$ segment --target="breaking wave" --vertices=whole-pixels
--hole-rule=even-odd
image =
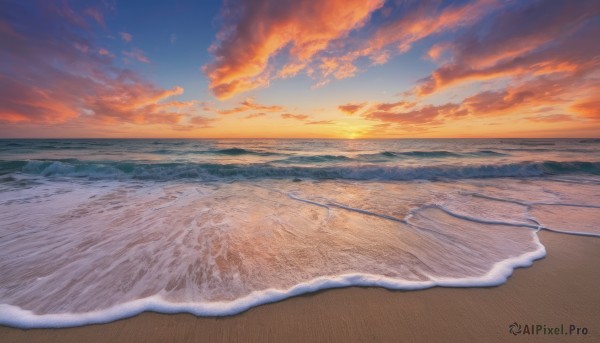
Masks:
[[[94,162],[71,159],[55,160],[0,161],[0,175],[17,172],[48,177],[74,177],[107,180],[131,179],[165,181],[183,179],[196,179],[204,181],[227,179],[301,178],[318,179],[381,180],[409,180],[422,179],[426,180],[507,177],[531,177],[577,173],[600,174],[600,162],[583,162],[579,161],[563,162],[548,161],[499,164],[448,165],[426,166],[394,166],[373,164],[348,166],[277,166],[267,163],[241,164],[183,163],[111,162]]]

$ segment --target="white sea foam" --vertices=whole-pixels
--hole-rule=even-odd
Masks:
[[[151,296],[116,305],[110,308],[82,313],[67,313],[38,315],[30,311],[6,304],[0,304],[0,324],[23,328],[57,328],[110,322],[116,320],[134,316],[146,311],[151,311],[163,313],[189,313],[199,316],[224,316],[237,314],[257,306],[282,300],[291,297],[321,290],[354,286],[370,287],[381,287],[393,290],[414,290],[430,288],[435,286],[454,287],[482,287],[499,285],[505,282],[512,273],[515,268],[530,266],[534,260],[544,257],[546,253],[544,246],[536,239],[539,249],[496,263],[488,273],[480,277],[469,277],[457,279],[447,278],[437,278],[430,281],[408,281],[377,275],[362,273],[316,278],[304,283],[300,283],[287,290],[271,289],[256,291],[241,298],[230,301],[196,303],[192,302],[182,303],[169,302],[159,295]]]
[[[334,181],[296,183],[283,180],[264,180],[227,183],[55,180],[21,179],[0,185],[0,324],[26,328],[73,326],[106,322],[150,311],[169,313],[186,312],[206,316],[232,315],[255,306],[322,289],[352,286],[374,286],[403,290],[422,289],[436,286],[463,287],[495,286],[505,282],[515,268],[528,266],[547,253],[537,237],[538,229],[595,235],[598,228],[597,196],[600,192],[600,184],[586,184],[582,192],[568,184],[542,179],[532,180],[502,179],[453,182],[372,182]],[[590,219],[573,226],[575,216]]]

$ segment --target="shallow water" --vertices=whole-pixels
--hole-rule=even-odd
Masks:
[[[355,285],[373,285],[396,289],[420,289],[438,285],[468,287],[497,285],[503,283],[516,267],[527,266],[547,253],[536,236],[539,229],[600,237],[600,210],[599,141],[563,140],[430,140],[408,141],[250,140],[203,141],[143,140],[93,140],[57,141],[17,140],[0,142],[0,323],[23,327],[73,326],[113,320],[148,310],[215,315],[234,314],[256,305],[319,289]]]

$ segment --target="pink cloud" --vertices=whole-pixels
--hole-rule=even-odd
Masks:
[[[134,72],[116,67],[106,56],[112,55],[108,50],[96,47],[86,20],[97,20],[92,15],[83,16],[63,4],[58,7],[51,6],[40,17],[33,20],[27,7],[14,11],[12,16],[7,18],[0,14],[0,52],[4,57],[0,68],[0,122],[4,123],[4,128],[22,125],[46,125],[70,122],[84,122],[91,126],[118,123],[135,123],[176,124],[188,115],[184,110],[189,109],[184,102],[169,101],[184,92],[182,87],[163,89],[143,79]],[[19,23],[32,23],[25,31]]]
[[[124,42],[130,42],[134,39],[133,38],[132,34],[125,32],[119,32],[119,34]]]
[[[145,55],[142,50],[136,48],[132,48],[131,51],[122,51],[123,55],[132,59],[134,59],[140,62],[147,63],[151,62],[150,61]]]
[[[557,2],[534,2],[526,4],[515,10],[503,12],[496,17],[486,28],[474,27],[455,41],[447,44],[448,51],[452,51],[452,60],[437,69],[415,89],[418,94],[427,95],[462,82],[487,80],[499,78],[512,78],[533,75],[546,75],[562,73],[572,74],[581,73],[597,66],[595,58],[600,52],[597,44],[593,44],[600,32],[593,19],[600,11],[600,4],[596,1],[581,0],[573,3]],[[438,54],[435,45],[429,52],[434,57]]]
[[[89,16],[94,19],[97,23],[103,27],[105,27],[105,24],[103,15],[101,11],[97,9],[93,8],[88,8],[84,10],[84,14],[88,15]]]
[[[101,48],[98,50],[98,54],[102,56],[105,56],[110,58],[114,58],[116,56],[109,51],[103,48]]]

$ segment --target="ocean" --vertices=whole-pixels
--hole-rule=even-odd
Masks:
[[[202,316],[233,315],[255,306],[322,289],[351,286],[376,286],[396,290],[424,289],[437,286],[460,287],[496,286],[505,283],[515,268],[529,266],[547,253],[537,234],[542,230],[596,237],[600,236],[600,139],[440,139],[396,140],[248,139],[191,140],[169,139],[15,139],[0,141],[0,324],[26,328],[74,326],[112,321],[149,310],[167,313],[187,312]]]

